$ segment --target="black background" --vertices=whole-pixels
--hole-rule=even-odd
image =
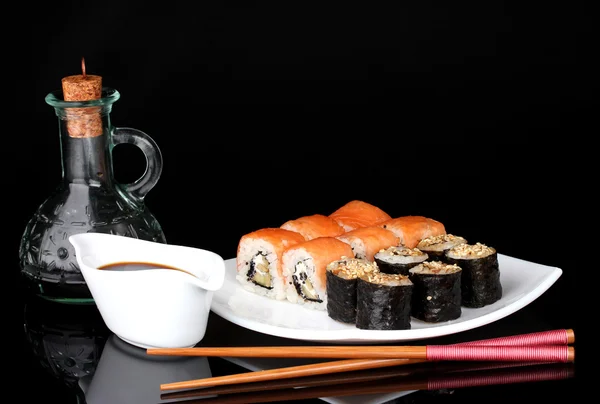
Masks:
[[[590,120],[591,102],[587,49],[591,28],[590,12],[576,2],[525,7],[520,3],[493,1],[462,3],[401,2],[392,7],[374,3],[333,5],[278,2],[165,2],[158,3],[102,2],[45,3],[35,6],[36,20],[26,24],[29,42],[19,48],[30,69],[18,62],[16,136],[10,140],[18,152],[17,168],[6,176],[18,200],[13,199],[9,223],[14,224],[7,253],[17,261],[18,241],[28,219],[61,179],[60,150],[56,115],[43,99],[48,92],[59,89],[61,77],[80,73],[80,58],[85,57],[88,73],[102,75],[104,84],[122,93],[111,114],[113,125],[134,127],[150,134],[161,148],[164,164],[161,179],[145,200],[163,227],[168,242],[212,249],[227,258],[233,257],[239,236],[260,227],[277,226],[291,218],[316,213],[328,214],[352,198],[372,202],[394,216],[421,214],[441,220],[449,232],[496,247],[501,253],[564,269],[563,276],[532,309],[538,317],[574,328],[575,270],[570,254],[561,247],[573,232],[571,152]],[[116,178],[125,183],[141,175],[144,163],[141,152],[121,145],[114,150]]]

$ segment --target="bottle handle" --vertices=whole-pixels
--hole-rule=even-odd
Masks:
[[[132,183],[125,184],[121,184],[121,187],[138,202],[142,202],[147,193],[155,186],[159,179],[162,171],[163,164],[161,151],[153,139],[147,134],[137,129],[125,127],[115,127],[112,134],[113,146],[125,143],[134,145],[141,149],[146,158],[146,169],[143,175]]]

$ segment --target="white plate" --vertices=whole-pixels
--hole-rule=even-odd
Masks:
[[[214,313],[235,324],[257,332],[290,339],[321,342],[356,343],[378,343],[417,340],[452,334],[482,326],[503,318],[523,308],[544,293],[563,274],[561,269],[498,254],[503,295],[500,300],[490,305],[475,309],[463,307],[461,316],[455,320],[434,324],[428,323],[412,318],[410,330],[361,330],[350,324],[344,324],[331,319],[325,311],[318,311],[285,301],[278,301],[254,294],[244,289],[235,278],[236,270],[235,258],[226,260],[226,275],[223,287],[214,294],[211,309]]]

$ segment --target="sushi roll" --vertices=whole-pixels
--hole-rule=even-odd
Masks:
[[[244,235],[240,239],[238,244],[236,260],[237,273],[236,278],[247,291],[278,300],[286,300],[286,286],[282,273],[281,260],[284,248],[306,241],[300,233],[278,228],[263,228]]]
[[[375,226],[369,226],[367,227],[362,227],[345,233],[337,237],[340,240],[349,244],[352,248],[355,257],[372,261],[374,260],[374,255],[382,249],[385,249],[391,246],[395,246],[399,244],[399,239],[391,231]]]
[[[413,285],[408,276],[378,272],[374,273],[364,273],[357,279],[357,294],[356,327],[360,329],[377,330],[405,330],[411,328],[411,304]]]
[[[356,287],[358,277],[365,273],[374,273],[378,271],[377,265],[373,262],[355,258],[345,258],[331,262],[326,268],[327,311],[329,317],[337,321],[346,323],[355,324],[356,320]]]
[[[282,255],[282,273],[285,280],[287,300],[293,303],[302,304],[309,308],[321,310],[326,310],[327,302],[326,276],[325,272],[328,264],[343,257],[353,257],[351,246],[332,237],[320,237],[293,245],[285,249]]]
[[[345,204],[329,215],[332,218],[342,226],[345,231],[351,231],[358,228],[377,225],[387,220],[391,219],[391,216],[380,208],[372,204],[359,200],[354,200]]]
[[[382,249],[374,255],[374,259],[380,271],[385,273],[396,274],[409,275],[409,269],[427,260],[429,255],[416,248],[410,248],[402,246],[391,246],[386,249]]]
[[[344,228],[333,219],[331,217],[320,214],[315,214],[313,215],[305,216],[290,220],[281,225],[281,228],[297,232],[303,235],[307,241],[319,237],[334,237],[342,234],[345,232]]]
[[[461,280],[462,302],[462,306],[473,308],[479,308],[493,303],[502,298],[502,289],[497,251],[493,248],[480,243],[474,244],[460,244],[445,252],[446,261],[450,263],[457,264],[462,270]]]
[[[449,234],[439,234],[441,235],[431,236],[423,239],[417,244],[417,248],[428,254],[430,261],[445,261],[445,252],[458,244],[468,243],[466,239],[462,237]]]
[[[444,225],[439,221],[423,216],[401,216],[386,221],[380,224],[380,226],[388,230],[392,231],[395,235],[399,237],[401,244],[407,247],[412,248],[416,247],[419,241],[425,238],[446,233]]]
[[[412,295],[411,314],[414,318],[427,322],[434,323],[442,322],[456,319],[460,317],[462,313],[461,304],[461,273],[462,269],[457,265],[453,264],[447,264],[440,261],[427,261],[414,267],[409,270],[409,277],[414,286]]]

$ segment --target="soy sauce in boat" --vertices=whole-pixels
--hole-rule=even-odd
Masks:
[[[162,264],[155,263],[149,262],[131,262],[128,261],[124,262],[119,262],[107,264],[99,267],[98,269],[104,270],[117,271],[133,271],[155,269],[167,269],[181,271],[189,274],[189,272],[179,268]]]

